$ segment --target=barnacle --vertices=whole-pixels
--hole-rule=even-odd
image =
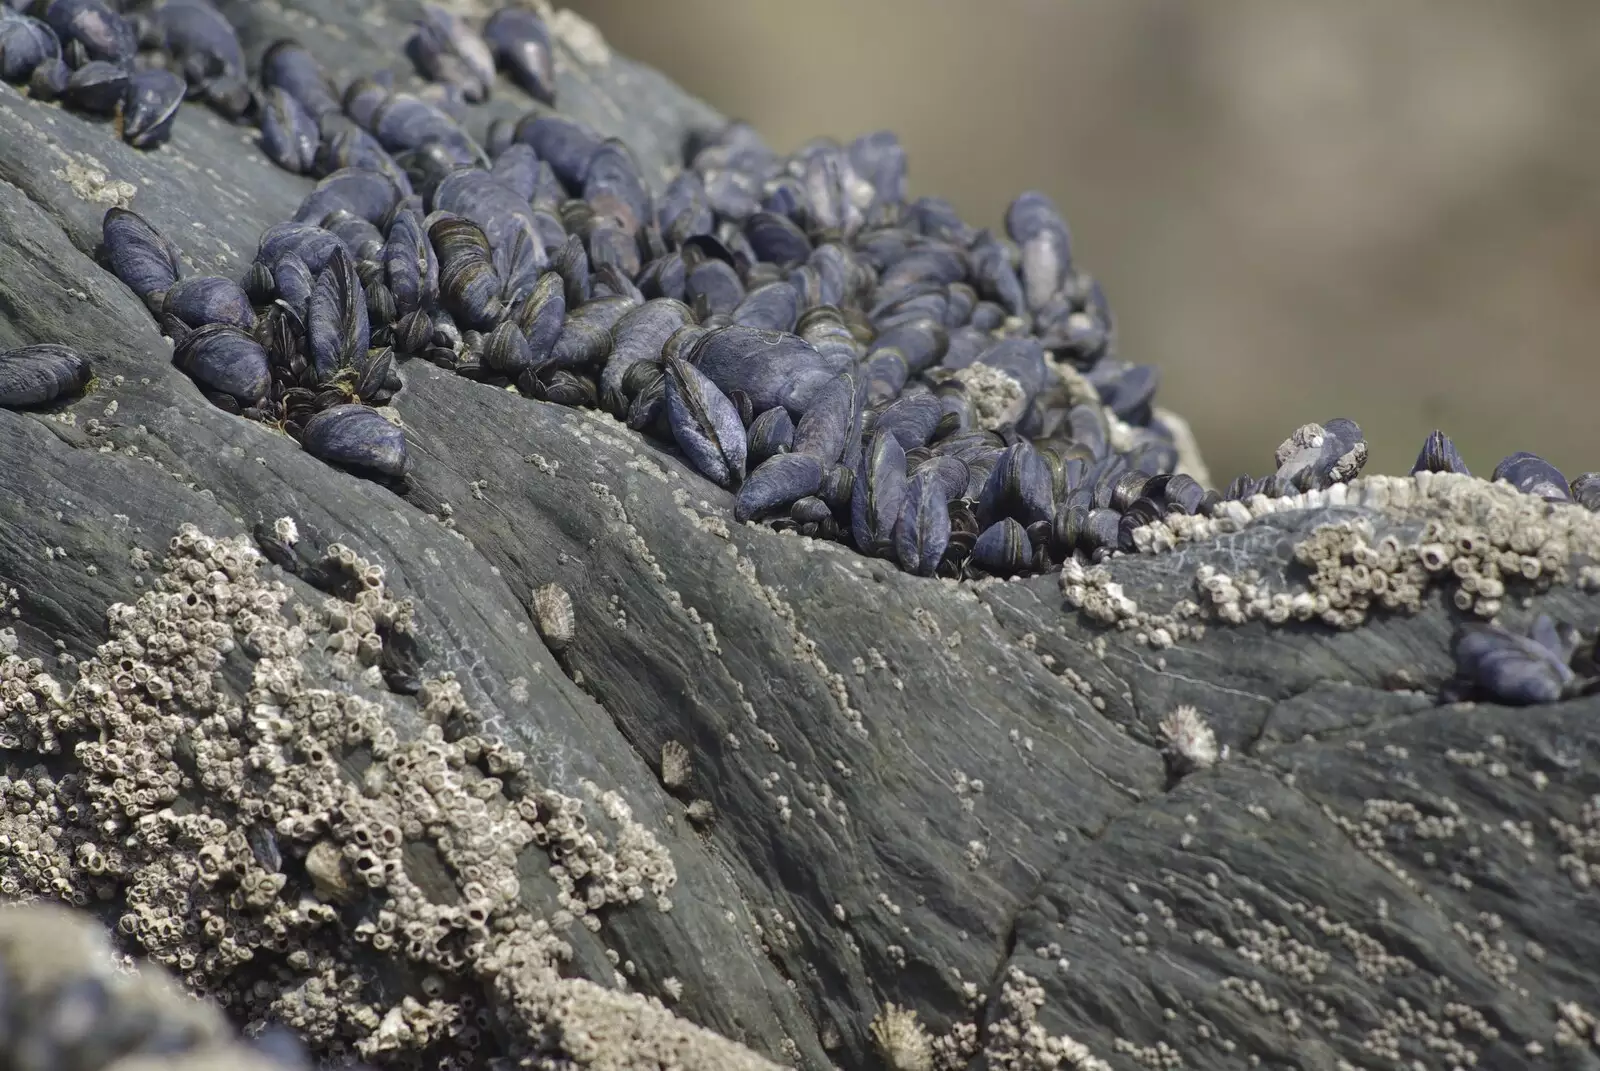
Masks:
[[[0,882],[12,896],[120,897],[119,937],[246,1018],[271,1018],[302,1034],[321,1055],[370,1057],[442,1043],[463,1010],[449,998],[394,1000],[356,947],[427,972],[466,973],[493,990],[515,1045],[532,1046],[546,1026],[565,1023],[575,1039],[591,1016],[642,1011],[641,999],[560,978],[568,946],[521,906],[517,868],[523,852],[547,852],[559,910],[595,923],[607,905],[666,899],[677,879],[670,857],[617,794],[590,785],[594,809],[531,780],[520,754],[477,730],[459,685],[448,676],[425,681],[415,698],[427,729],[404,740],[388,724],[374,693],[384,636],[410,629],[411,605],[386,591],[382,570],[342,544],[327,545],[316,570],[349,579],[341,594],[289,625],[289,590],[258,575],[262,555],[243,537],[216,539],[184,524],[173,538],[165,570],[138,603],[112,605],[107,614],[110,636],[70,688],[55,682],[36,660],[0,657],[0,730],[8,747],[58,751],[60,735],[99,726],[73,753],[71,772],[57,775],[8,766],[5,795],[30,801],[0,813]],[[705,1066],[768,1066],[726,1042],[660,1014],[659,1044],[699,1046]],[[211,670],[235,649],[253,666],[248,692],[238,697],[214,685]],[[282,985],[258,986],[245,966],[259,952],[288,952]],[[409,861],[422,844],[446,863],[454,883]],[[299,542],[292,520],[262,528],[281,547]],[[357,750],[371,757],[363,774],[351,778],[339,764]],[[212,801],[203,812],[171,804],[196,792]],[[366,921],[335,926],[340,910],[359,904]]]
[[[870,1026],[873,1041],[886,1067],[894,1071],[931,1071],[933,1064],[933,1051],[932,1038],[918,1021],[916,1012],[889,1001],[882,1007]]]
[[[1158,727],[1162,743],[1162,749],[1169,765],[1176,774],[1182,774],[1211,767],[1227,752],[1225,748],[1219,749],[1213,729],[1194,707],[1185,703],[1178,706],[1162,719]]]

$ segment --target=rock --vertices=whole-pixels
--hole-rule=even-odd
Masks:
[[[1358,481],[1351,500],[1247,517],[1081,575],[973,585],[917,578],[839,547],[733,523],[731,496],[608,416],[533,402],[409,361],[392,409],[410,432],[413,472],[406,496],[319,464],[284,435],[213,408],[181,373],[143,304],[93,260],[105,208],[124,202],[180,241],[198,270],[238,277],[268,223],[288,217],[311,183],[271,167],[240,128],[185,106],[166,148],[139,154],[100,125],[1,90],[0,179],[0,348],[54,340],[92,355],[98,380],[85,397],[50,411],[0,413],[0,585],[15,644],[4,667],[1,893],[92,902],[125,942],[247,1021],[291,1024],[320,1054],[400,1067],[502,1055],[547,1067],[873,1067],[881,1037],[945,1066],[1235,1066],[1437,1059],[1510,1067],[1561,1051],[1594,1065],[1592,880],[1600,877],[1600,811],[1590,773],[1600,701],[1585,697],[1526,711],[1433,702],[1449,675],[1454,588],[1430,581],[1405,608],[1330,624],[1247,614],[1254,597],[1200,599],[1257,583],[1283,594],[1313,590],[1296,548],[1362,530],[1413,547],[1423,524],[1518,507],[1484,482]],[[557,88],[562,109],[628,142],[658,180],[711,110],[585,36],[581,54],[562,44]],[[403,7],[225,3],[252,54],[291,32],[344,74],[399,63]],[[1540,580],[1507,586],[1507,615],[1542,610],[1593,633],[1594,527],[1588,514],[1550,548]],[[1201,712],[1227,757],[1172,782],[1159,722],[1182,703]],[[541,642],[539,594],[552,584],[571,597],[571,639]],[[503,78],[473,124],[530,106]],[[669,742],[690,762],[658,783]]]
[[[282,1071],[310,1064],[285,1051],[282,1038],[255,1045],[239,1039],[217,1007],[184,994],[161,969],[146,966],[136,973],[123,970],[103,929],[87,914],[49,903],[0,907],[0,969],[6,984],[5,1035],[8,1064],[20,1053],[33,1061],[29,1066],[113,1066],[120,1069],[187,1071],[228,1068],[244,1071]]]

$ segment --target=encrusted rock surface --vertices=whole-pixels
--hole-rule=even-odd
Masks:
[[[1541,610],[1590,632],[1600,625],[1594,515],[1454,478],[1358,482],[1331,499],[1253,503],[1206,530],[1149,532],[1147,553],[1058,576],[976,585],[916,578],[842,548],[733,523],[731,497],[608,417],[532,402],[411,361],[394,413],[409,430],[416,473],[406,498],[319,464],[285,436],[214,409],[181,373],[143,305],[93,259],[106,206],[127,203],[179,241],[202,269],[238,276],[266,225],[289,215],[311,184],[271,167],[243,129],[186,106],[168,148],[140,155],[89,122],[0,88],[0,346],[62,341],[93,355],[98,379],[82,399],[50,413],[0,411],[0,614],[6,615],[0,893],[78,900],[115,928],[126,952],[153,957],[247,1023],[284,1021],[323,1049],[394,1067],[478,1066],[500,1054],[555,1067],[995,1067],[1600,1066],[1592,970],[1600,955],[1600,699],[1525,709],[1437,704],[1458,619],[1497,613],[1514,624]],[[576,28],[562,40],[561,107],[630,142],[650,172],[664,175],[687,131],[715,116]],[[226,4],[251,49],[291,32],[341,72],[397,64],[411,4]],[[1186,703],[1207,723],[1217,759],[1174,764],[1168,717]],[[478,124],[527,106],[508,89],[475,114]],[[421,690],[387,687],[414,671]]]

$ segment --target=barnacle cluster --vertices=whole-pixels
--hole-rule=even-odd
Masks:
[[[599,929],[607,909],[640,902],[667,911],[676,875],[670,856],[615,793],[586,782],[587,799],[566,796],[536,782],[518,751],[475,729],[476,719],[451,678],[424,680],[413,702],[385,690],[380,669],[384,637],[409,628],[411,605],[388,594],[381,569],[335,543],[314,563],[337,594],[316,605],[292,603],[286,586],[258,575],[262,557],[246,538],[212,539],[186,524],[172,540],[165,570],[150,593],[107,611],[110,638],[67,684],[18,654],[11,632],[0,665],[0,743],[33,766],[11,760],[0,779],[0,892],[9,898],[43,896],[78,904],[118,902],[117,934],[247,1024],[287,1026],[322,1053],[426,1068],[464,1066],[481,1055],[526,1056],[554,1032],[573,1053],[625,1020],[634,1043],[606,1056],[624,1065],[768,1066],[728,1041],[680,1022],[646,998],[560,977],[569,926]],[[547,917],[524,905],[518,867],[529,853],[542,855],[557,890]],[[227,660],[249,665],[248,692],[235,696],[220,671]],[[419,992],[396,993],[387,978],[401,964],[422,982]],[[408,739],[395,726],[420,724]]]
[[[1133,543],[1141,554],[1182,553],[1184,546],[1247,531],[1282,516],[1297,534],[1290,561],[1280,575],[1264,575],[1260,567],[1232,573],[1206,562],[1193,568],[1191,589],[1170,606],[1159,610],[1137,605],[1104,565],[1065,564],[1059,582],[1066,602],[1094,619],[1135,632],[1137,640],[1159,648],[1201,633],[1208,623],[1318,621],[1341,630],[1358,627],[1374,612],[1418,613],[1431,589],[1443,588],[1457,612],[1471,616],[1454,646],[1461,679],[1486,696],[1508,703],[1548,702],[1592,687],[1571,665],[1581,649],[1594,647],[1553,622],[1535,623],[1533,638],[1516,634],[1494,621],[1513,595],[1531,595],[1565,583],[1587,592],[1600,591],[1600,518],[1576,500],[1583,485],[1545,481],[1546,493],[1528,493],[1503,477],[1490,484],[1461,472],[1421,469],[1406,477],[1371,476],[1290,495],[1221,501],[1210,516],[1168,516],[1133,531]],[[1549,464],[1528,455],[1514,455],[1506,464],[1521,464],[1542,474]],[[1308,527],[1292,520],[1313,517]]]

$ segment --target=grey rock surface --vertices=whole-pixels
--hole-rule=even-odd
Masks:
[[[1592,967],[1600,955],[1600,701],[1586,697],[1528,711],[1433,700],[1450,673],[1454,578],[1420,588],[1416,612],[1374,611],[1360,627],[1216,621],[1214,608],[1190,611],[1205,566],[1291,592],[1307,589],[1293,547],[1358,518],[1414,558],[1423,525],[1477,509],[1496,548],[1533,502],[1476,483],[1398,503],[1380,480],[1345,504],[1266,513],[1160,553],[1119,558],[1080,586],[1109,597],[1108,620],[1053,576],[978,585],[918,579],[839,547],[734,524],[730,496],[608,417],[534,402],[409,362],[394,408],[409,434],[416,472],[405,496],[320,465],[285,435],[215,410],[171,364],[171,348],[139,301],[94,259],[105,208],[127,203],[179,242],[195,269],[238,275],[268,224],[289,217],[311,183],[272,168],[245,129],[185,106],[170,146],[146,155],[125,148],[108,128],[0,89],[0,347],[62,341],[94,356],[98,381],[85,397],[51,412],[0,412],[0,589],[18,649],[66,685],[108,637],[108,607],[148,596],[182,524],[221,542],[292,517],[309,555],[339,544],[383,568],[387,595],[408,600],[427,675],[451,674],[471,712],[450,709],[445,735],[495,735],[525,757],[528,783],[586,804],[614,848],[646,833],[671,855],[672,893],[566,915],[543,843],[521,849],[515,926],[549,925],[571,952],[529,1013],[501,988],[511,969],[447,978],[455,1010],[495,1009],[465,1066],[501,1047],[549,1066],[766,1066],[759,1057],[803,1068],[894,1066],[1085,1067],[1600,1066]],[[718,118],[657,76],[569,34],[558,87],[562,109],[628,140],[650,171],[665,175],[688,132]],[[414,4],[227,3],[252,53],[290,33],[344,74],[394,66]],[[1505,618],[1543,610],[1590,632],[1600,625],[1593,573],[1600,523],[1561,506],[1540,580],[1506,583]],[[81,846],[97,835],[67,815],[41,819],[57,874],[16,852],[0,859],[0,892],[79,895],[111,922],[127,909],[130,881],[89,879]],[[383,1010],[430,991],[427,970],[367,941],[349,1006]],[[1159,723],[1182,703],[1198,708],[1227,757],[1178,781],[1169,775]],[[188,979],[252,1018],[248,987],[300,985],[293,962],[273,952]],[[70,750],[41,757],[7,744],[5,821],[23,830],[35,781],[85,775]],[[312,651],[306,671],[334,690],[368,690],[401,740],[426,740],[433,704],[342,679]],[[559,656],[540,642],[534,593],[551,583],[571,594],[576,638]],[[238,801],[192,777],[171,809],[238,820]],[[466,878],[408,848],[408,878],[442,904]],[[258,651],[222,662],[224,687],[242,701],[271,659]],[[393,1066],[438,1066],[446,1040],[360,1051]],[[284,900],[323,893],[289,845]],[[294,604],[315,609],[327,593],[264,564]],[[934,1043],[882,1025],[889,1004],[914,1010]],[[528,107],[504,80],[473,123]],[[690,773],[661,784],[668,742],[688,750]],[[322,1040],[359,1049],[354,1011]],[[660,1000],[618,1003],[574,978]],[[745,1048],[678,1027],[664,1008]]]

